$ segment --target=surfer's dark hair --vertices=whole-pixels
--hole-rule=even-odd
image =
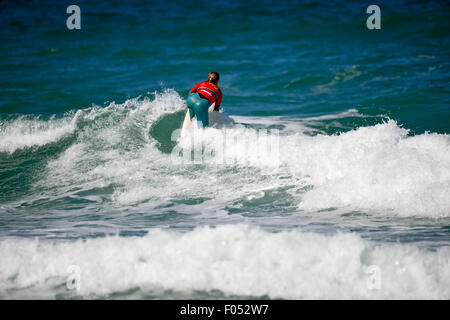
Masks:
[[[218,72],[210,72],[208,76],[208,82],[211,83],[215,85],[217,84],[220,78],[220,76]]]

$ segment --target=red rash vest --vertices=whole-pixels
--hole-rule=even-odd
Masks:
[[[204,81],[199,83],[190,90],[191,93],[198,93],[209,100],[210,104],[216,102],[215,106],[218,107],[221,105],[222,97],[222,93],[219,87],[215,88],[212,84],[207,81]]]

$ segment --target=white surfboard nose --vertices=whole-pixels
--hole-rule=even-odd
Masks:
[[[192,123],[191,118],[190,120],[189,109],[188,111],[187,109],[186,114],[182,127],[182,130],[180,135],[180,139],[183,138],[186,134],[187,130],[191,127]]]

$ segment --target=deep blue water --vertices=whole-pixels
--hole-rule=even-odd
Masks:
[[[206,1],[5,1],[0,2],[0,257],[0,298],[27,297],[78,298],[221,298],[225,297],[288,298],[450,298],[450,33],[450,2],[446,1]],[[215,156],[202,164],[175,164],[170,154],[176,144],[169,135],[181,126],[188,90],[212,71],[220,72],[224,112],[236,122],[231,128],[211,128],[200,131],[200,143],[215,150]],[[277,140],[276,156],[260,151],[255,134],[269,129],[269,136]],[[81,8],[81,30],[66,29],[66,8],[73,3]],[[366,8],[373,3],[381,8],[381,30],[368,30]],[[69,268],[74,265],[80,268],[82,289],[75,291],[65,286]],[[377,266],[383,274],[380,289],[366,289],[368,267]],[[218,137],[235,135],[234,145],[225,148]]]

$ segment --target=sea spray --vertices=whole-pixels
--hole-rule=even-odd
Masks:
[[[112,237],[72,241],[38,241],[27,239],[4,239],[0,241],[0,254],[8,259],[0,260],[0,294],[5,298],[19,298],[30,290],[38,291],[41,298],[54,298],[56,294],[67,293],[67,286],[58,286],[74,278],[73,270],[78,270],[79,287],[68,293],[86,298],[99,298],[137,288],[141,297],[152,291],[169,290],[185,292],[218,290],[226,295],[295,299],[450,299],[450,252],[448,247],[443,247],[433,252],[410,245],[387,244],[375,246],[353,234],[322,235],[297,231],[268,232],[246,225],[234,225],[225,225],[214,228],[204,227],[185,233],[153,229],[144,237]],[[374,277],[378,277],[379,286],[374,286]]]

